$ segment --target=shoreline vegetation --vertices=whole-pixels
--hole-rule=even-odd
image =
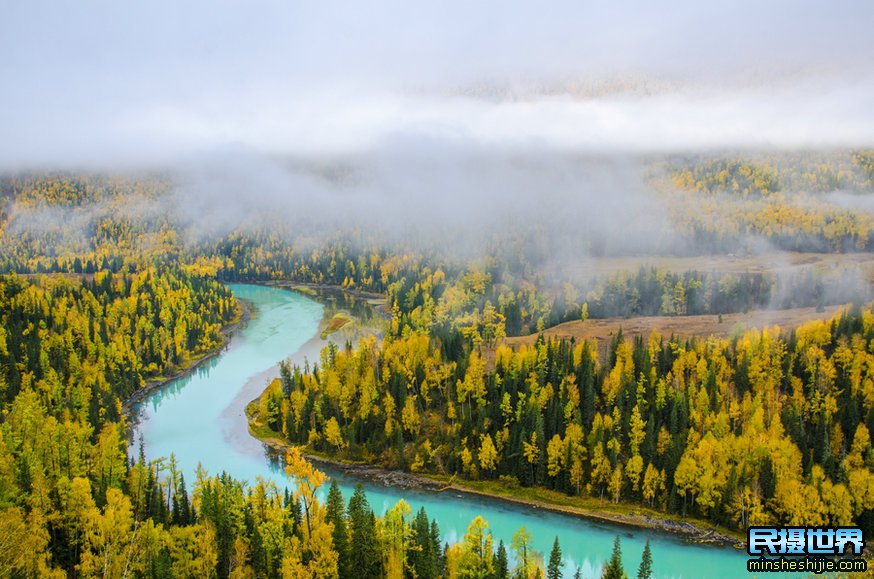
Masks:
[[[204,364],[223,353],[229,344],[234,333],[244,328],[250,319],[257,314],[257,308],[250,301],[235,297],[240,309],[234,319],[221,328],[222,343],[212,350],[204,353],[193,359],[186,365],[175,370],[168,375],[152,378],[142,387],[125,399],[122,403],[122,411],[130,419],[137,419],[132,408],[150,394],[173,381],[191,374]],[[253,284],[285,289],[303,294],[318,301],[324,291],[342,293],[357,299],[364,299],[372,306],[374,311],[383,315],[386,298],[377,294],[328,285],[301,283],[286,281],[273,281]],[[317,333],[310,340],[317,339],[326,340],[327,336],[348,327],[354,320],[349,312],[326,309]],[[76,274],[76,278],[84,275]]]
[[[668,533],[694,543],[743,548],[745,543],[742,535],[697,519],[666,514],[635,504],[625,502],[615,503],[593,497],[573,497],[546,488],[513,486],[498,480],[461,481],[457,476],[442,475],[431,473],[415,473],[390,469],[368,463],[333,458],[308,448],[304,448],[307,459],[368,481],[404,489],[416,489],[437,492],[456,492],[563,514],[597,522]],[[246,408],[249,433],[273,451],[282,454],[294,445],[283,441],[276,432],[258,420],[259,399],[270,390],[269,385],[260,396],[249,403]],[[342,293],[355,299],[365,299],[377,311],[384,314],[373,302],[380,301],[385,304],[385,297],[340,287],[316,284],[298,284],[287,280],[263,284],[300,292],[314,299],[319,299],[324,291]],[[326,308],[322,321],[313,339],[326,340],[337,314]],[[339,329],[353,325],[353,320],[345,319]]]
[[[673,517],[642,506],[623,502],[612,504],[607,500],[590,497],[572,497],[544,488],[511,486],[499,480],[475,481],[461,480],[456,477],[431,473],[415,473],[385,468],[365,462],[355,462],[331,457],[304,447],[303,457],[317,465],[324,465],[360,479],[396,488],[423,490],[434,492],[456,492],[562,514],[600,523],[605,523],[672,534],[693,543],[742,549],[746,544],[742,535],[694,518]],[[285,442],[258,419],[258,397],[246,406],[246,416],[249,422],[249,433],[280,456],[296,445]]]
[[[257,312],[255,306],[247,300],[235,298],[239,306],[239,310],[235,318],[221,328],[222,343],[212,350],[204,353],[190,361],[187,365],[174,371],[167,376],[161,376],[148,380],[144,386],[133,393],[122,402],[122,411],[129,419],[128,428],[131,435],[133,423],[138,419],[133,407],[140,402],[151,393],[165,386],[172,381],[190,375],[204,364],[223,353],[229,344],[234,333],[245,327],[248,322]]]
[[[693,543],[724,547],[745,548],[744,536],[693,518],[667,515],[641,506],[625,502],[615,503],[592,497],[573,497],[544,488],[511,486],[499,480],[468,481],[451,476],[428,473],[415,473],[385,468],[369,463],[338,459],[304,447],[303,455],[317,466],[321,464],[367,481],[397,488],[423,490],[434,492],[454,492],[550,511],[591,521],[672,534]],[[296,445],[285,442],[258,419],[258,398],[247,404],[246,413],[249,423],[249,433],[272,451],[281,455]]]

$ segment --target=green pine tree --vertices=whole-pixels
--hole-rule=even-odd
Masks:
[[[351,528],[350,539],[350,564],[355,573],[355,576],[363,579],[378,578],[382,576],[382,559],[376,535],[376,523],[374,514],[370,507],[361,484],[358,483],[348,505],[348,515]]]
[[[350,565],[349,544],[344,501],[336,479],[333,479],[331,484],[326,503],[326,517],[327,521],[333,524],[333,532],[332,536],[334,548],[338,554],[338,572],[341,577],[352,577],[354,574]]]
[[[562,554],[558,538],[556,535],[553,547],[551,552],[547,569],[547,579],[561,579],[563,575],[561,570],[562,564]]]
[[[429,579],[437,577],[437,573],[435,561],[432,552],[434,546],[431,537],[431,531],[429,521],[423,506],[418,512],[412,524],[413,532],[413,548],[409,549],[407,555],[407,564],[414,572],[416,577],[420,579]]]
[[[499,543],[495,560],[495,575],[496,579],[508,579],[509,575],[509,567],[507,553],[502,539]]]
[[[627,579],[627,575],[624,570],[621,559],[621,551],[620,538],[617,536],[614,541],[614,545],[611,557],[602,574],[602,579]]]
[[[431,557],[431,566],[435,571],[435,576],[440,577],[444,575],[445,563],[444,551],[440,541],[439,527],[435,519],[431,523],[431,531],[430,535],[431,545],[431,549],[430,553]]]
[[[653,575],[652,566],[652,556],[650,542],[648,538],[642,555],[642,560],[637,575],[638,579],[652,579]]]

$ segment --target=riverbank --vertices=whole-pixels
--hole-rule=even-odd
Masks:
[[[745,538],[740,534],[714,526],[703,520],[675,517],[637,505],[610,502],[591,497],[574,497],[539,487],[512,487],[497,480],[479,481],[458,480],[455,476],[415,473],[382,468],[371,464],[340,460],[308,449],[304,455],[313,463],[323,465],[360,479],[397,488],[460,493],[568,515],[592,521],[673,534],[691,542],[745,548]],[[283,455],[291,445],[278,438],[276,433],[258,420],[258,398],[247,406],[246,411],[250,434],[275,452]]]
[[[247,324],[249,320],[256,312],[254,304],[242,299],[237,299],[239,306],[239,311],[233,320],[224,326],[220,331],[222,342],[218,347],[195,358],[187,365],[176,370],[168,376],[162,376],[148,380],[145,385],[122,402],[122,413],[133,419],[129,421],[129,429],[131,424],[137,417],[131,416],[133,407],[154,391],[172,381],[192,373],[204,364],[222,353],[228,345],[233,334]]]
[[[382,313],[389,313],[384,311],[387,304],[387,299],[385,295],[379,293],[371,292],[329,284],[320,284],[304,282],[297,282],[290,280],[270,280],[262,283],[269,287],[276,287],[290,289],[311,297],[318,297],[320,291],[339,292],[355,298],[364,300],[373,305],[379,304],[384,307]]]

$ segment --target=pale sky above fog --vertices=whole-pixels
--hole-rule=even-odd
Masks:
[[[870,33],[874,9],[872,1],[623,1],[524,3],[513,0],[477,2],[177,2],[48,2],[5,2],[0,30],[0,135],[0,168],[169,161],[231,146],[278,155],[361,153],[396,142],[437,141],[477,147],[626,153],[733,147],[857,146],[874,144],[874,42]]]

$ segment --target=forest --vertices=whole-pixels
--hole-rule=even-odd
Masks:
[[[695,238],[697,247],[711,251],[725,250],[733,245],[737,247],[749,235],[788,251],[839,252],[868,251],[872,250],[872,214],[864,207],[864,197],[874,189],[871,167],[872,150],[823,153],[812,152],[726,155],[717,157],[699,156],[688,158],[679,157],[664,161],[666,167],[653,182],[662,190],[677,222]]]
[[[874,1],[557,2],[303,2],[63,2],[4,2],[0,53],[0,579],[630,579],[714,579],[752,577],[779,560],[746,548],[751,526],[809,528],[807,547],[846,526],[874,538],[874,9]],[[874,555],[867,544],[862,553],[801,555],[813,567],[838,566],[874,578]],[[801,536],[788,530],[777,538],[796,556]]]
[[[519,529],[520,547],[493,545],[486,520],[474,519],[463,542],[453,545],[441,544],[439,529],[423,510],[413,515],[404,501],[377,518],[360,488],[346,506],[334,483],[323,506],[314,494],[327,478],[296,452],[287,456],[288,489],[260,480],[251,486],[224,475],[202,472],[187,485],[173,456],[147,463],[140,448],[139,459],[129,459],[126,418],[121,403],[150,380],[189,364],[193,358],[215,349],[223,339],[219,330],[239,316],[232,294],[221,284],[168,269],[150,268],[138,273],[105,271],[89,276],[1,277],[0,284],[3,317],[0,326],[0,383],[2,387],[0,439],[0,575],[14,577],[357,577],[526,576],[554,572],[561,566],[560,546],[549,563],[525,546],[525,529]],[[527,551],[518,566],[506,554],[514,548]]]
[[[348,503],[302,453],[312,452],[425,474],[493,482],[507,488],[541,488],[710,521],[738,531],[751,524],[848,525],[874,529],[874,458],[870,433],[874,425],[874,312],[865,271],[839,285],[833,272],[805,266],[788,275],[767,271],[680,270],[660,264],[557,278],[539,265],[550,247],[528,244],[537,230],[512,232],[472,259],[351,230],[302,242],[280,226],[247,226],[199,238],[168,207],[173,175],[83,175],[15,174],[0,180],[3,203],[0,227],[0,472],[0,573],[5,576],[428,577],[560,577],[562,556],[559,536],[551,554],[530,552],[523,527],[510,544],[494,543],[486,521],[476,516],[458,544],[442,543],[436,522],[402,502],[384,513],[374,512],[360,489]],[[257,400],[259,418],[292,447],[285,461],[290,478],[287,489],[262,480],[245,483],[222,473],[200,473],[186,482],[173,455],[150,462],[130,439],[126,401],[214,352],[227,340],[223,330],[240,320],[243,309],[224,283],[284,280],[380,294],[388,301],[386,335],[327,347],[308,365],[281,364],[280,375]],[[803,175],[734,161],[707,163],[673,175],[678,196],[699,195],[695,203],[720,209],[730,220],[690,222],[677,212],[677,224],[692,241],[706,237],[724,252],[739,232],[759,234],[792,250],[816,247],[830,252],[865,251],[871,226],[864,214],[853,217],[811,202],[797,219],[793,185]],[[682,339],[658,334],[632,339],[616,334],[609,344],[539,339],[531,346],[509,347],[504,337],[531,334],[565,321],[638,316],[680,316],[847,303],[833,318],[788,329],[751,329],[726,339]],[[619,541],[604,576],[623,577]],[[850,162],[869,168],[870,155],[862,150]],[[652,554],[647,554],[637,577],[649,577]],[[726,202],[723,189],[740,193]]]
[[[682,514],[695,514],[741,530],[750,524],[835,525],[861,524],[870,530],[874,483],[870,431],[874,424],[874,383],[869,346],[874,335],[874,310],[848,309],[829,321],[812,321],[786,334],[778,329],[753,330],[733,340],[668,340],[654,333],[647,339],[628,340],[618,334],[603,359],[594,344],[552,340],[514,350],[500,345],[490,352],[487,345],[500,330],[483,329],[481,342],[457,332],[435,336],[393,323],[394,334],[380,348],[373,339],[354,348],[329,346],[310,371],[286,367],[261,400],[261,414],[272,428],[292,442],[337,455],[414,471],[461,474],[471,479],[498,479],[509,485],[539,485],[577,495],[585,493],[614,501],[627,500]]]

